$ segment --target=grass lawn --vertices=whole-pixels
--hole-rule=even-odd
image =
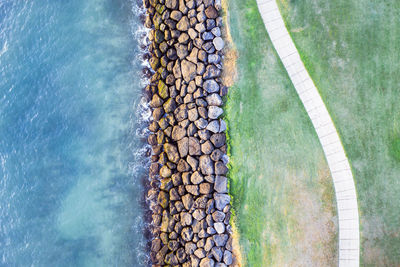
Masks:
[[[297,1],[279,0],[280,7],[295,43],[328,108],[339,131],[355,176],[361,215],[362,266],[400,266],[400,114],[400,0],[333,0],[325,1],[309,0]]]
[[[270,42],[258,11],[255,0],[229,0],[229,15],[228,19],[234,44],[238,54],[237,66],[238,76],[236,84],[230,89],[226,106],[225,118],[229,125],[230,165],[230,191],[232,195],[236,222],[239,231],[243,257],[247,266],[337,266],[337,223],[334,193],[330,174],[318,138],[294,88],[291,83]]]

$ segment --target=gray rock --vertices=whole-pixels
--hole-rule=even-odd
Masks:
[[[201,157],[200,155],[200,169],[203,175],[213,175],[214,173],[214,168],[212,160],[211,160],[210,156],[206,155],[202,155]]]
[[[198,139],[194,137],[190,137],[189,140],[189,155],[193,156],[194,155],[201,155],[201,150],[200,143]]]
[[[208,124],[207,120],[203,119],[204,118],[200,118],[194,122],[197,128],[201,130],[206,128]]]
[[[223,257],[223,253],[221,248],[219,247],[213,247],[211,251],[213,256],[216,260],[217,261],[219,262],[222,261]]]
[[[198,160],[193,157],[190,156],[190,154],[187,158],[187,161],[190,166],[191,167],[193,171],[197,170],[199,162],[198,164]]]
[[[185,58],[189,53],[187,45],[183,44],[178,44],[175,46],[177,53],[177,55],[181,60]]]
[[[178,163],[177,168],[178,172],[186,172],[190,170],[190,166],[189,165],[185,160],[181,159]]]
[[[215,147],[219,148],[223,146],[224,144],[225,146],[226,140],[226,135],[223,133],[217,133],[213,134],[210,138],[211,142],[213,143]]]
[[[228,235],[226,234],[222,234],[218,235],[214,235],[213,238],[214,241],[216,246],[222,247],[226,244],[228,239]]]
[[[217,263],[216,262],[215,267],[227,267],[227,265],[223,263]]]
[[[189,61],[185,60],[184,59],[181,63],[181,69],[183,77],[186,82],[190,82],[192,80],[196,77],[196,64],[193,63]],[[219,87],[218,88],[219,90]]]
[[[214,193],[215,206],[218,210],[222,211],[230,202],[230,196],[226,194],[224,194],[216,193],[215,195]]]
[[[164,150],[167,155],[168,159],[172,162],[174,163],[178,163],[179,159],[180,159],[177,147],[176,146],[169,143],[165,143],[167,144],[164,144]]]
[[[203,182],[204,180],[203,176],[197,171],[192,174],[190,179],[193,184],[199,184]]]
[[[193,213],[193,218],[194,218],[199,221],[200,221],[205,218],[206,214],[205,214],[204,210],[200,209],[196,209]]]
[[[190,255],[190,258],[191,266],[199,266],[200,263],[200,259],[196,256],[193,254],[194,255]]]
[[[175,64],[173,68],[173,73],[176,79],[177,77],[177,79],[180,78],[182,75],[180,65],[180,63],[178,59],[175,63]]]
[[[214,27],[216,28],[213,28],[211,32],[215,35],[213,36],[220,37],[221,35],[221,31],[219,27]]]
[[[206,30],[210,31],[211,30],[216,26],[216,23],[214,19],[207,19],[206,22]]]
[[[203,89],[204,89],[209,93],[213,93],[218,92],[220,88],[218,84],[215,80],[211,79],[212,80],[206,80],[203,84]],[[183,73],[183,70],[182,71]]]
[[[216,234],[216,231],[214,227],[208,227],[207,229],[207,233],[210,235],[212,235]]]
[[[196,24],[195,29],[198,33],[202,33],[206,31],[206,29],[204,23],[201,22],[201,23]],[[196,36],[197,38],[197,35]]]
[[[224,223],[220,222],[216,222],[215,224],[214,222],[214,227],[217,233],[220,234],[224,233],[225,231],[225,227]]]
[[[221,60],[220,56],[217,54],[209,54],[208,57],[208,63],[213,64],[219,64]]]
[[[223,162],[219,161],[215,163],[215,174],[218,175],[225,175],[227,174],[229,170]]]
[[[199,186],[199,190],[200,194],[202,194],[206,195],[212,192],[213,189],[212,188],[211,184],[207,183],[201,183]]]
[[[211,119],[216,119],[223,114],[223,109],[217,106],[209,106],[208,109],[208,117]],[[220,131],[220,130],[221,129],[217,130]]]
[[[180,31],[186,31],[190,28],[190,24],[189,20],[187,16],[183,16],[185,17],[182,17],[176,25],[176,28]]]
[[[179,106],[174,112],[175,117],[178,122],[180,122],[186,119],[187,119],[188,115],[188,111],[187,110],[186,105],[183,104]]]
[[[231,265],[233,262],[232,254],[229,250],[225,250],[223,258],[224,263],[227,265]]]
[[[215,120],[211,121],[207,126],[206,129],[216,134],[217,133],[218,133],[220,128],[219,121]],[[217,147],[219,147],[218,145]],[[212,136],[211,137],[212,139]]]
[[[223,103],[222,98],[218,95],[220,94],[213,93],[215,94],[211,94],[206,97],[206,102],[207,100],[208,105],[213,106],[221,106]]]
[[[211,32],[204,32],[202,35],[202,39],[205,41],[213,40],[214,36]]]
[[[199,137],[203,140],[205,140],[205,141],[209,139],[210,137],[211,136],[209,131],[205,129],[201,130],[199,130],[198,133]]]
[[[203,267],[214,267],[215,263],[213,259],[208,258],[204,258],[200,261],[200,265],[198,266]]]
[[[221,119],[220,120],[220,128],[219,132],[221,133],[227,130],[227,126],[225,121]]]
[[[213,161],[219,161],[223,156],[223,154],[221,150],[220,149],[216,149],[212,152],[211,156],[210,156]]]
[[[215,178],[214,190],[218,192],[219,193],[227,193],[227,179],[226,177],[217,175]]]
[[[224,47],[224,42],[222,38],[221,37],[218,37],[214,38],[213,42],[215,49],[219,51],[223,49]]]

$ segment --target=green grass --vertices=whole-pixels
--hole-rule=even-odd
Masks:
[[[292,1],[280,0],[280,6],[295,43],[331,114],[340,133],[346,151],[352,166],[355,177],[361,214],[362,260],[363,266],[400,266],[400,122],[400,0],[340,0],[318,1],[314,0]]]
[[[311,123],[292,85],[269,40],[257,8],[255,0],[229,0],[229,21],[232,37],[238,53],[238,80],[229,92],[225,118],[229,124],[230,166],[230,191],[233,197],[233,202],[243,255],[247,266],[336,266],[337,259],[336,246],[336,216],[334,196],[330,174],[320,145]]]

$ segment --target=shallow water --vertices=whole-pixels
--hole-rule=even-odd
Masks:
[[[146,163],[144,137],[144,125],[148,112],[142,102],[141,68],[139,42],[143,31],[140,26],[138,3],[125,0],[72,0],[68,1],[54,0],[17,1],[3,0],[0,4],[0,266],[143,266],[146,262],[143,210],[143,184],[146,174]]]

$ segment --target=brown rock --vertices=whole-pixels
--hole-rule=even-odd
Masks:
[[[194,137],[189,137],[189,155],[193,156],[194,155],[201,155],[201,152],[200,143],[198,139]]]
[[[180,158],[178,152],[178,150],[176,146],[169,143],[165,143],[167,144],[164,144],[164,150],[167,155],[169,160],[174,163],[178,163],[178,162]]]
[[[181,157],[182,158],[186,157],[188,153],[189,149],[189,138],[187,137],[185,137],[178,141],[178,147],[179,153]]]
[[[181,18],[177,24],[176,27],[179,31],[187,31],[190,27],[190,25],[189,20],[187,16],[185,16]]]
[[[214,173],[214,168],[213,163],[210,157],[211,156],[206,155],[202,155],[200,158],[200,169],[202,174],[205,175],[213,175]]]
[[[201,181],[202,183],[204,179],[202,175],[197,171],[195,171],[191,176],[190,180],[191,180],[192,183],[196,185],[201,183]]]
[[[192,80],[196,77],[196,65],[193,63],[189,61],[185,60],[184,59],[181,63],[181,69],[183,77],[186,82],[190,82]]]
[[[186,136],[186,132],[185,128],[182,127],[178,125],[176,126],[174,126],[172,132],[172,139],[176,141],[178,141],[185,137]]]
[[[185,160],[182,159],[178,162],[177,169],[180,172],[185,172],[190,170],[190,166],[189,165]]]

